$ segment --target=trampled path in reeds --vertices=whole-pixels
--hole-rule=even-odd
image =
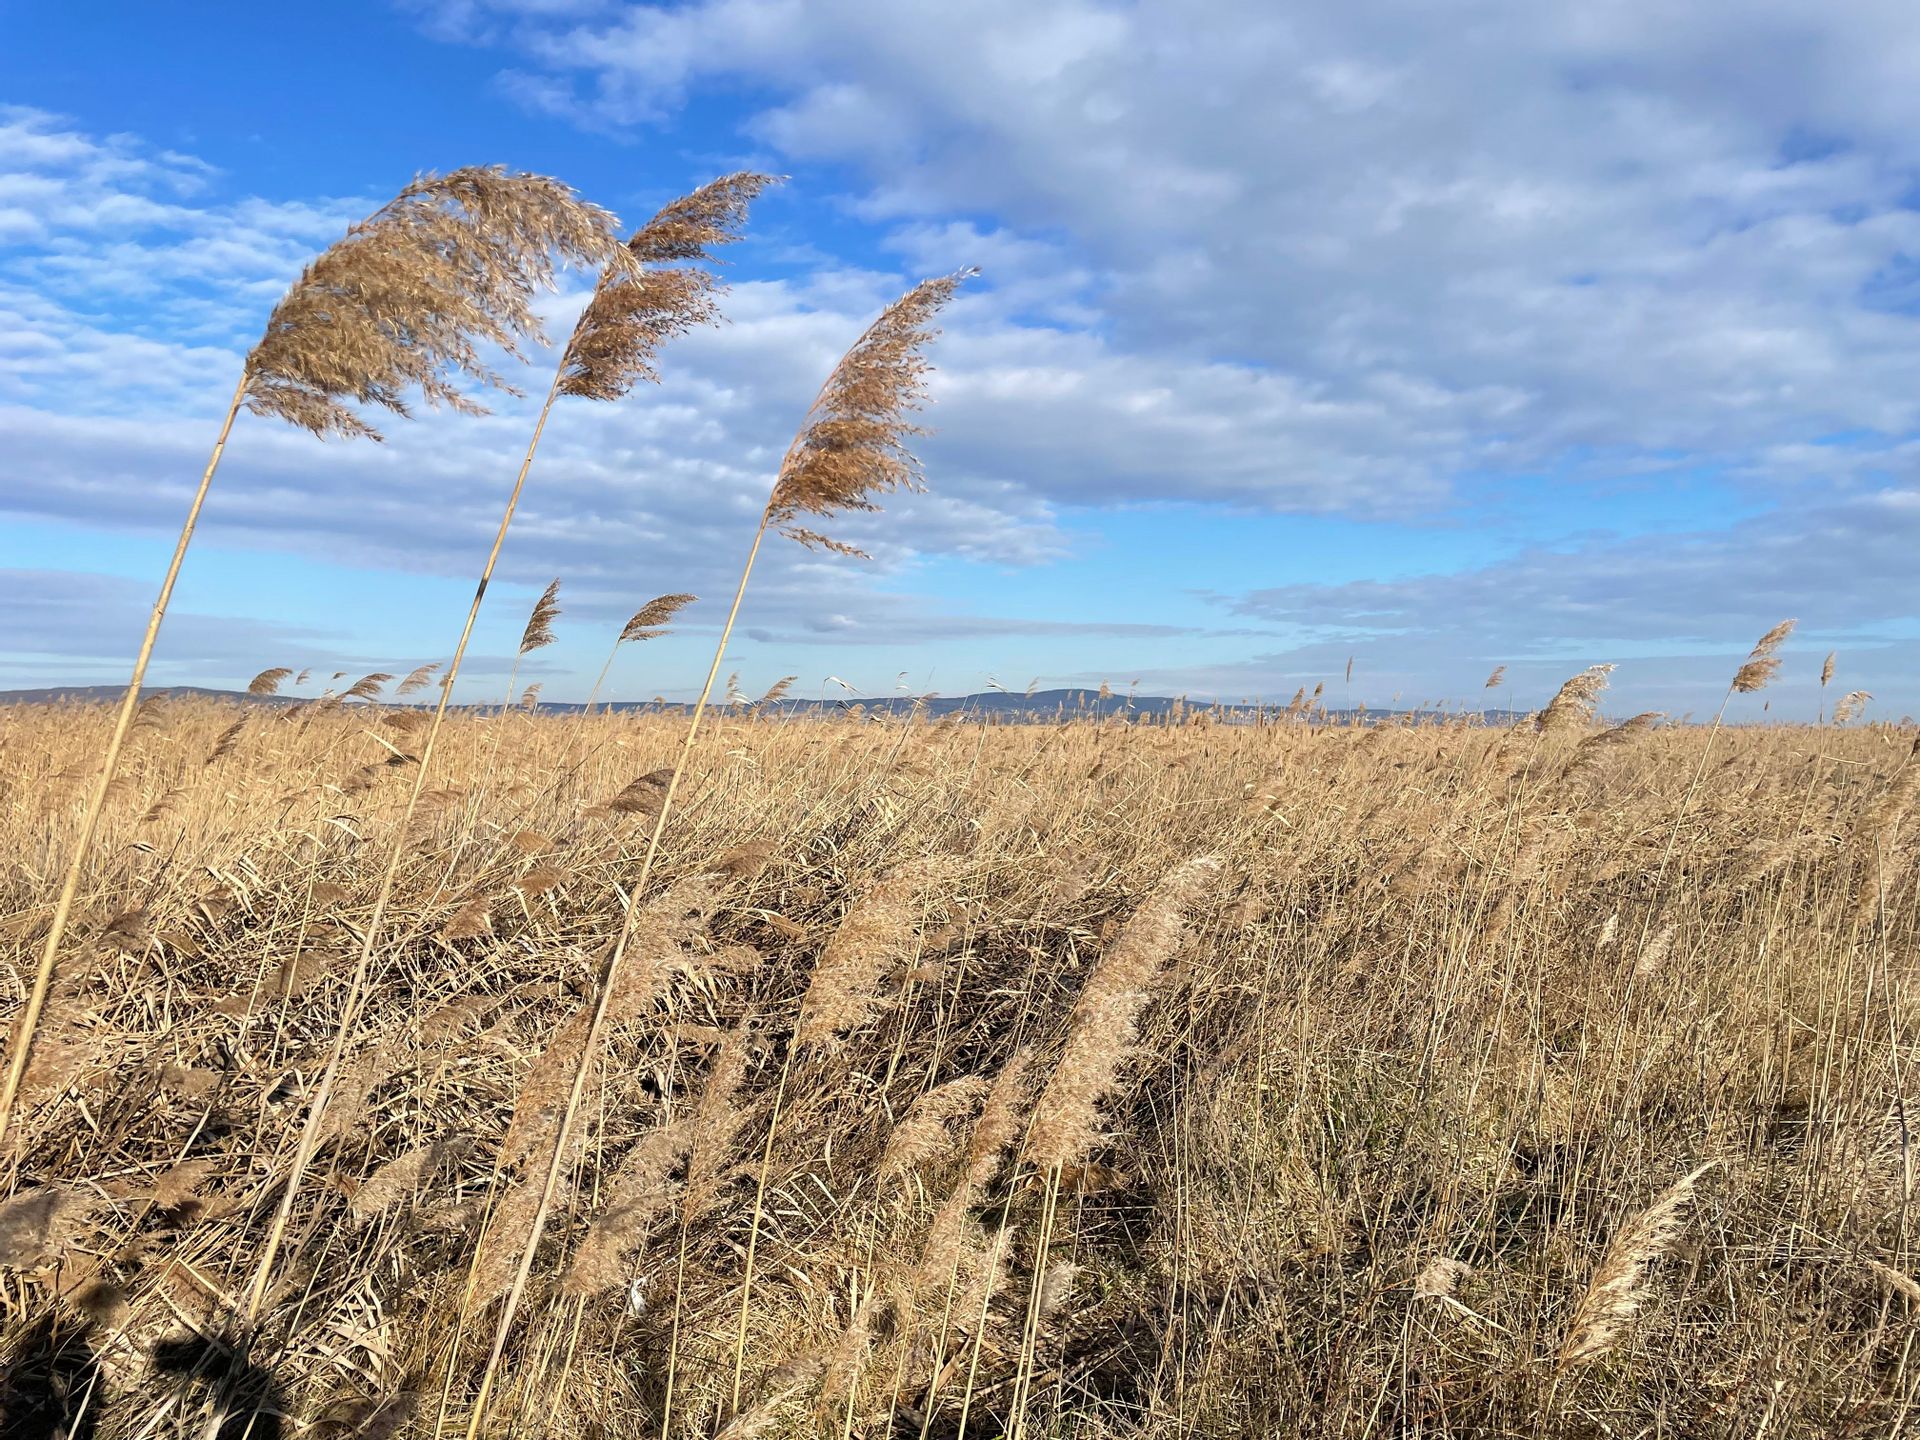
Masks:
[[[1893,1435],[1913,1426],[1920,1259],[1911,1233],[1916,831],[1914,732],[1890,727],[1600,727],[1577,696],[1551,725],[975,726],[910,715],[807,721],[722,710],[697,738],[646,889],[631,894],[686,724],[673,716],[448,713],[415,819],[401,830],[423,715],[373,702],[246,709],[193,700],[149,705],[130,729],[7,1145],[15,1196],[0,1213],[0,1330],[9,1426],[105,1437],[267,1434],[364,1435]],[[32,973],[112,715],[104,706],[0,708],[0,935],[14,1004]],[[611,941],[632,934],[547,1219],[481,1413],[474,1413]],[[287,1185],[313,1089],[345,1017],[345,1055],[305,1182]],[[395,842],[401,858],[360,1004],[347,985]],[[291,1192],[290,1217],[251,1329],[243,1323],[267,1232]]]

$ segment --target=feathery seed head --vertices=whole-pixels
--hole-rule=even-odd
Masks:
[[[1836,702],[1832,716],[1834,724],[1844,724],[1855,718],[1868,702],[1872,700],[1871,692],[1859,690],[1848,693]]]
[[[431,677],[439,668],[438,661],[417,667],[404,678],[394,692],[396,698],[404,697],[424,689],[430,681]]]
[[[715,298],[722,288],[709,270],[698,267],[718,263],[712,249],[736,241],[752,201],[778,178],[741,171],[715,180],[666,206],[630,239],[621,257],[606,269],[569,342],[559,386],[560,394],[599,400],[618,399],[640,380],[658,381],[654,358],[661,346],[676,336],[719,319]]]
[[[385,672],[374,672],[360,678],[342,694],[341,700],[352,699],[371,701],[377,698],[382,687],[395,677]]]
[[[698,597],[685,593],[675,593],[656,597],[648,602],[630,618],[622,630],[617,643],[650,640],[666,633],[666,627],[685,606],[695,602]]]
[[[1776,652],[1798,623],[1795,619],[1787,619],[1776,625],[1762,636],[1736,674],[1731,688],[1738,693],[1752,693],[1764,688],[1774,677],[1781,664]]]
[[[561,581],[557,577],[544,591],[531,612],[521,639],[518,653],[523,656],[554,641],[553,621],[562,613],[556,599]]]
[[[881,978],[913,948],[917,896],[927,881],[927,866],[916,866],[885,878],[848,910],[817,962],[801,1004],[794,1037],[797,1046],[828,1042],[865,1023],[872,1015]]]
[[[1067,1042],[1062,1056],[1035,1105],[1026,1145],[1026,1155],[1043,1169],[1075,1163],[1097,1142],[1101,1104],[1119,1088],[1119,1071],[1133,1049],[1139,1019],[1154,986],[1184,936],[1186,911],[1219,873],[1220,861],[1212,856],[1192,857],[1174,869],[1142,904],[1092,970],[1073,1009]]]
[[[1555,734],[1582,727],[1591,723],[1600,695],[1606,688],[1614,664],[1606,663],[1592,666],[1565,682],[1544,710],[1535,716],[1536,730],[1542,734]]]
[[[1679,1179],[1646,1208],[1627,1222],[1604,1250],[1593,1277],[1576,1308],[1557,1362],[1562,1367],[1582,1364],[1600,1356],[1616,1343],[1645,1300],[1649,1265],[1671,1253],[1678,1238],[1684,1212],[1699,1179],[1719,1163],[1712,1160]]]
[[[269,317],[265,333],[246,360],[246,405],[257,414],[275,416],[319,434],[380,437],[346,402],[377,406],[406,417],[406,391],[417,388],[430,404],[481,413],[453,384],[453,376],[508,390],[479,358],[482,346],[495,345],[518,357],[520,342],[542,339],[531,299],[552,283],[556,261],[601,267],[622,254],[610,216],[552,178],[489,167],[470,167],[442,175],[425,174],[309,264]]]
[[[1431,1259],[1415,1278],[1413,1289],[1415,1299],[1439,1299],[1450,1298],[1458,1287],[1472,1272],[1472,1267],[1465,1262],[1449,1257],[1442,1256]]]
[[[934,337],[933,319],[963,281],[978,272],[969,270],[924,281],[887,307],[834,368],[785,457],[767,511],[768,522],[801,544],[851,554],[861,553],[795,523],[802,514],[829,517],[849,511],[871,511],[879,508],[871,497],[900,488],[920,487],[919,464],[906,445],[907,438],[923,432],[906,418],[924,405],[927,364],[921,352]]]

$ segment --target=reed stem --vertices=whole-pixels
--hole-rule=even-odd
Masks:
[[[484,599],[519,502],[564,371],[564,358],[549,388],[472,599],[456,648],[442,681],[440,698],[422,743],[408,800],[397,825],[370,917],[366,924],[346,1000],[323,1073],[308,1113],[276,1214],[247,1292],[243,1315],[243,1326],[250,1329],[256,1319],[305,1174],[320,1143],[323,1117],[334,1090],[352,1029],[364,1005],[374,949],[394,889],[407,834],[417,810],[453,690]]]
[[[535,1255],[564,1169],[567,1144],[589,1073],[598,1056],[604,1033],[607,1008],[641,908],[640,899],[649,883],[665,829],[748,586],[748,582],[771,519],[771,508],[766,510],[757,529],[679,755],[668,782],[637,880],[629,887],[625,918],[619,937],[603,963],[597,979],[594,1009],[576,1064],[568,1098],[553,1136],[546,1173],[528,1240],[502,1308],[466,1432],[467,1440],[477,1437],[508,1336],[527,1286]]]
[[[143,682],[176,582],[251,376],[243,371],[223,419],[218,436],[190,505],[148,623],[87,807],[27,1000],[16,1023],[14,1042],[0,1096],[0,1142],[4,1142],[31,1053],[32,1040],[50,989],[60,946],[66,932],[84,868],[140,697]]]

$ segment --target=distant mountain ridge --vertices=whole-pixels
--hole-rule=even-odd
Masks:
[[[1102,694],[1091,688],[1060,688],[1024,694],[993,690],[961,696],[887,696],[830,700],[786,698],[766,707],[764,712],[785,714],[904,713],[921,704],[930,717],[961,715],[1030,723],[1062,718],[1163,718],[1180,708],[1187,714],[1206,712],[1226,721],[1241,722],[1286,710],[1285,702],[1258,704],[1197,701],[1183,697]],[[94,704],[118,701],[125,689],[118,685],[48,687],[0,691],[0,704]],[[311,703],[317,696],[255,696],[246,692],[194,686],[167,686],[144,691],[147,696],[222,701],[254,705],[283,706]],[[1479,719],[1481,712],[1354,709],[1323,709],[1320,714],[1333,719],[1468,715]],[[604,712],[685,714],[691,702],[629,701],[596,702],[595,709]],[[540,702],[538,711],[553,714],[581,713],[586,707],[581,702]],[[1511,723],[1532,712],[1501,710],[1484,712],[1487,723]],[[463,703],[452,708],[465,711],[498,709],[496,703]],[[418,703],[398,702],[402,708],[424,708]]]

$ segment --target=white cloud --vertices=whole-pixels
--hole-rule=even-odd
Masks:
[[[1056,267],[1065,292],[1082,292],[1093,274],[1115,350],[1172,370],[1191,360],[1250,364],[1335,411],[1409,402],[1426,424],[1312,442],[1334,504],[1373,505],[1378,494],[1350,473],[1389,464],[1416,506],[1465,468],[1539,468],[1575,447],[1625,459],[1684,448],[1736,464],[1760,448],[1849,427],[1899,433],[1920,425],[1920,325],[1871,299],[1876,279],[1920,248],[1920,218],[1905,203],[1920,175],[1920,101],[1901,60],[1920,52],[1920,13],[1895,4],[1615,5],[1601,11],[1497,0],[1439,10],[1407,0],[1382,7],[1213,0],[1201,6],[1120,8],[1069,0],[956,7],[927,0],[707,0],[678,6],[627,5],[559,23],[494,4],[522,60],[576,85],[575,110],[611,123],[658,120],[703,80],[747,81],[773,96],[747,128],[793,158],[860,165],[873,185],[866,212],[900,217],[917,262],[944,240],[957,252],[987,248],[951,217],[988,212],[1010,224],[992,247],[1021,271],[1022,230],[1069,237],[1073,257]],[[1220,408],[1259,420],[1271,386],[1253,384]],[[1298,501],[1282,480],[1272,501]]]
[[[916,275],[978,262],[990,272],[953,307],[938,359],[929,497],[903,497],[847,535],[880,557],[872,570],[772,554],[755,624],[769,635],[960,635],[973,619],[874,600],[934,555],[1039,564],[1072,551],[1068,508],[1183,499],[1226,507],[1405,519],[1444,513],[1481,481],[1578,486],[1675,467],[1712,470],[1776,508],[1768,522],[1681,542],[1545,549],[1421,587],[1269,589],[1262,603],[1286,625],[1428,634],[1461,655],[1541,643],[1698,633],[1717,644],[1767,610],[1830,611],[1835,629],[1915,611],[1895,549],[1920,423],[1920,90],[1920,13],[1886,0],[1571,7],[1488,0],[1447,8],[1212,0],[1183,8],[1002,0],[972,6],[863,0],[466,0],[422,10],[442,37],[500,47],[516,99],[601,129],[664,123],[705,86],[750,99],[740,132],[800,171],[787,202],[865,221],[884,260],[738,286],[726,330],[678,345],[664,386],[614,408],[575,407],[557,420],[508,555],[516,576],[571,574],[617,609],[637,573],[713,592],[813,385],[872,311]],[[238,198],[197,162],[16,110],[1,116],[0,283],[0,422],[13,442],[0,502],[13,512],[162,526],[206,441],[181,415],[220,404],[250,327],[303,259],[368,203],[324,197]],[[484,546],[527,416],[506,404],[496,419],[396,425],[389,447],[327,446],[251,421],[240,432],[208,523],[258,543],[458,574]],[[1850,554],[1844,575],[1796,561],[1790,537],[1810,527]],[[865,178],[852,202],[819,187],[850,172]],[[1617,629],[1596,632],[1592,608],[1612,605]],[[1638,577],[1607,598],[1607,567]],[[815,633],[808,613],[854,618]],[[1770,567],[1740,574],[1742,546]]]

